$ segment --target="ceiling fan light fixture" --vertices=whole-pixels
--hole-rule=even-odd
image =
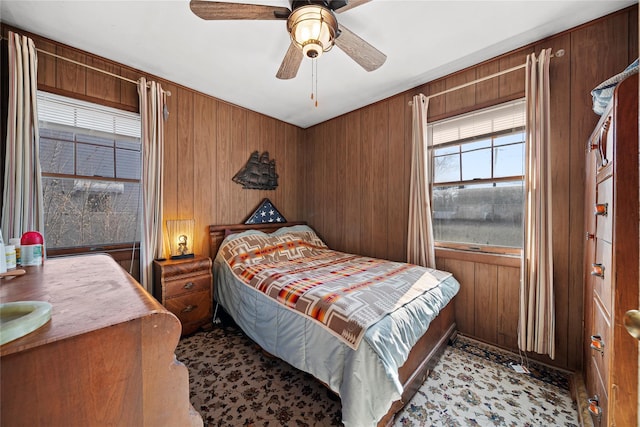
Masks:
[[[317,58],[324,52],[329,51],[333,46],[337,31],[338,25],[337,21],[332,11],[322,6],[316,5],[307,5],[296,8],[288,18],[287,27],[293,41],[302,51],[305,56],[311,58]]]

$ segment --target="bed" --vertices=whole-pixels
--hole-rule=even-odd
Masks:
[[[210,253],[214,261],[214,298],[248,336],[267,352],[312,375],[341,397],[344,426],[386,426],[392,424],[395,414],[402,409],[422,384],[455,331],[453,299],[459,288],[458,282],[448,273],[405,264],[379,260],[329,250],[312,229],[302,222],[210,226]],[[417,276],[415,283],[400,285],[406,292],[395,296],[390,283]],[[393,296],[386,302],[361,303],[377,292]],[[384,282],[373,285],[362,277],[388,277]],[[356,306],[355,319],[345,317],[343,311]],[[316,280],[311,284],[301,281],[302,276]],[[371,271],[359,268],[358,262],[364,262]]]

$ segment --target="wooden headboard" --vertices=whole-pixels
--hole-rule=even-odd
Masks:
[[[300,222],[272,223],[254,224],[243,224],[221,225],[210,225],[209,230],[210,256],[212,260],[216,257],[219,248],[222,242],[227,235],[242,232],[248,230],[256,230],[268,233],[273,232],[283,227],[286,227],[298,225],[306,225],[306,222],[302,221]]]

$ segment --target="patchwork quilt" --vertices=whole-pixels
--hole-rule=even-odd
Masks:
[[[444,280],[450,277],[450,273],[409,264],[382,260],[334,251],[329,249],[311,229],[307,231],[297,231],[279,235],[249,234],[225,242],[219,252],[235,277],[246,285],[252,287],[277,301],[284,306],[316,321],[352,348],[356,350],[367,328],[395,309],[436,287]]]

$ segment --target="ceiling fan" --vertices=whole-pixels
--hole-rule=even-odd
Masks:
[[[235,3],[201,0],[190,0],[190,8],[194,14],[205,20],[287,20],[287,29],[291,36],[291,43],[276,75],[280,79],[290,79],[296,76],[303,57],[316,58],[336,45],[363,68],[367,71],[377,70],[387,59],[384,54],[338,22],[334,12],[341,13],[366,3],[371,0],[291,0],[291,8],[263,5]]]

